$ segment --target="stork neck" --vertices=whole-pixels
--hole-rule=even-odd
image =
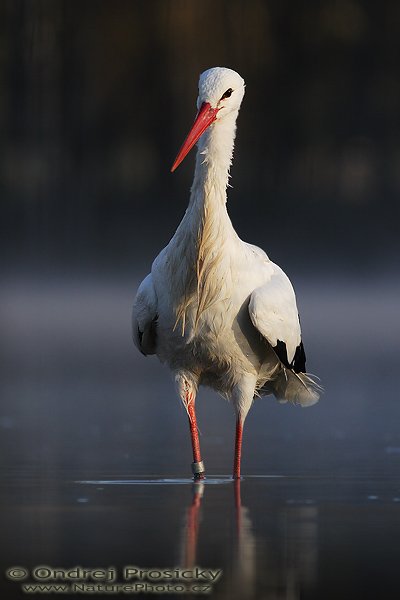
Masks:
[[[237,111],[229,114],[209,127],[199,140],[196,161],[195,173],[192,187],[189,207],[203,208],[226,204],[226,189],[228,184],[229,172],[232,160],[236,126]]]
[[[211,304],[226,296],[227,268],[224,262],[226,243],[238,238],[230,220],[226,208],[226,190],[234,146],[236,112],[211,125],[199,141],[194,178],[189,205],[184,217],[171,242],[172,257],[169,261],[174,288],[172,292],[176,298],[176,323],[182,321],[182,332],[185,329],[187,307],[196,299],[196,307],[193,325],[195,329],[201,315]],[[177,272],[180,278],[177,284]]]

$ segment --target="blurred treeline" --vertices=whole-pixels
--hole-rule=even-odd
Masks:
[[[326,262],[331,270],[368,269],[386,257],[396,262],[399,245],[400,139],[400,1],[364,2],[360,0],[219,0],[0,0],[0,127],[1,253],[3,266],[62,265],[66,262],[117,269],[147,261],[169,240],[186,206],[193,168],[193,154],[173,176],[168,169],[194,117],[198,74],[215,65],[234,67],[244,78],[248,87],[240,115],[229,202],[230,215],[241,237],[260,245],[281,264],[303,264],[305,271]]]

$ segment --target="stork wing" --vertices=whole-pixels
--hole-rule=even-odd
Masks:
[[[301,337],[301,332],[294,290],[288,277],[278,266],[274,264],[274,270],[269,281],[254,290],[250,297],[249,312],[252,323],[259,332],[270,344],[283,364],[297,372],[305,373],[305,355]]]
[[[158,315],[157,312],[157,299],[152,280],[151,273],[141,283],[134,301],[132,319],[132,327],[133,339],[136,346],[144,355],[151,354],[155,354],[156,350],[156,328]]]

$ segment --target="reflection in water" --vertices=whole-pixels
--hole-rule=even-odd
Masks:
[[[180,561],[182,568],[191,568],[197,564],[196,561],[198,537],[199,530],[201,502],[204,491],[204,484],[201,481],[193,483],[192,496],[192,502],[186,510],[182,539],[182,546],[181,559]]]
[[[99,567],[114,565],[121,576],[124,565],[136,565],[142,568],[202,568],[222,571],[222,575],[214,585],[211,597],[217,600],[297,600],[308,598],[341,598],[345,589],[347,598],[380,598],[382,581],[388,589],[398,589],[397,549],[399,536],[399,480],[291,478],[278,479],[247,477],[237,484],[218,478],[224,485],[216,485],[209,480],[199,485],[186,480],[165,481],[153,479],[139,480],[110,480],[105,477],[89,483],[72,483],[68,478],[35,480],[17,469],[13,475],[3,471],[0,478],[0,526],[3,542],[0,546],[0,572],[16,564],[31,568],[36,565]],[[7,588],[0,597],[21,599],[19,582],[2,582]],[[184,596],[170,595],[171,600]]]
[[[289,600],[299,600],[306,589],[311,590],[316,583],[317,565],[317,525],[318,511],[316,506],[303,506],[295,507],[291,506],[283,510],[280,515],[281,521],[281,529],[284,536],[282,540],[282,557],[275,555],[276,564],[273,569],[276,578],[272,588],[279,588],[280,594],[274,597]]]
[[[318,517],[318,508],[314,505],[305,505],[297,506],[289,503],[281,509],[271,511],[275,521],[268,526],[266,537],[255,533],[249,508],[242,505],[241,494],[241,480],[233,481],[234,513],[233,525],[234,535],[230,545],[231,551],[228,562],[228,568],[220,585],[214,590],[219,598],[259,598],[261,589],[271,599],[299,600],[305,589],[312,589],[316,582],[318,553],[317,549]],[[204,483],[193,483],[191,504],[186,508],[182,532],[180,565],[184,568],[191,568],[198,564],[197,552],[202,512],[202,501],[206,486]],[[267,504],[265,511],[272,510]],[[214,539],[217,546],[221,540]],[[203,517],[207,522],[207,512]],[[212,535],[216,535],[218,530],[214,530]],[[225,546],[227,540],[223,540]]]
[[[247,598],[252,598],[255,596],[256,576],[256,543],[249,511],[247,507],[242,506],[241,499],[241,480],[234,480],[234,487],[235,516],[236,524],[236,538],[234,548],[234,553],[232,567],[232,578],[231,585],[237,597]]]

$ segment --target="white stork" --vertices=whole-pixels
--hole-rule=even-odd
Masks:
[[[173,371],[179,395],[188,413],[193,453],[192,471],[195,479],[204,479],[205,471],[201,455],[195,411],[195,400],[199,385],[209,386],[232,401],[237,416],[233,476],[240,479],[241,446],[244,421],[255,397],[272,393],[279,401],[308,406],[317,402],[321,388],[305,371],[305,359],[295,295],[290,281],[282,269],[271,261],[263,250],[240,239],[234,229],[226,209],[226,193],[233,152],[237,116],[245,91],[245,83],[238,73],[228,68],[215,67],[203,72],[199,80],[198,115],[172,167],[173,172],[198,140],[198,146],[194,178],[188,208],[172,239],[154,260],[151,270],[138,289],[133,308],[133,336],[135,344],[144,355],[155,354]]]

